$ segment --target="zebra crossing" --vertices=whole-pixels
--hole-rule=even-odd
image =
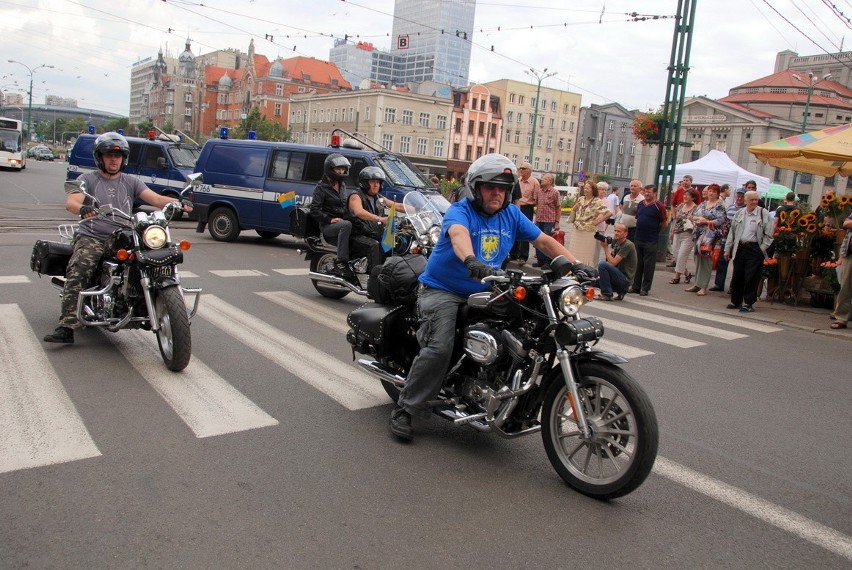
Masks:
[[[0,473],[91,458],[102,454],[47,356],[44,347],[18,304],[0,304],[0,434]],[[304,381],[351,412],[390,403],[379,382],[348,361],[341,360],[300,339],[297,331],[284,331],[268,323],[262,315],[253,314],[213,294],[204,294],[193,329],[209,332],[209,326],[238,345],[234,350],[247,350],[288,373],[279,376],[281,382]],[[280,422],[216,372],[216,364],[194,356],[189,366],[179,374],[169,372],[161,363],[155,336],[145,331],[125,331],[104,335],[198,439],[275,426]],[[783,329],[770,325],[671,305],[649,299],[629,297],[620,303],[591,303],[585,312],[603,318],[608,334],[597,347],[635,360],[655,354],[651,347],[686,351],[713,342],[737,341],[754,334],[770,334]],[[342,335],[347,332],[346,312],[357,305],[358,299],[348,304],[330,303],[320,297],[283,289],[251,292],[269,304],[268,312],[287,311],[304,321]],[[253,270],[218,270],[208,272],[220,278],[246,279],[271,275],[304,279],[307,270],[275,269],[267,273]],[[28,283],[30,278],[24,275],[0,276],[0,285]],[[184,278],[198,276],[183,270]]]

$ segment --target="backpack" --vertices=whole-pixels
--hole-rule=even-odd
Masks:
[[[374,267],[371,272],[367,287],[368,296],[378,303],[388,305],[406,305],[413,304],[416,299],[418,280],[419,276],[425,271],[427,260],[425,256],[416,254],[401,256],[392,256],[387,259],[384,264]]]

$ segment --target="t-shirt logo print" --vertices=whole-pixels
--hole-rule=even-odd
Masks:
[[[491,261],[495,259],[499,250],[499,235],[490,234],[492,235],[481,235],[481,254],[485,261]]]

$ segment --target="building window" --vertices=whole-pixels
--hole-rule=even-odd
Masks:
[[[550,169],[550,158],[545,158],[544,166],[544,170],[547,171],[551,170]]]
[[[572,144],[573,142],[570,138],[566,143],[566,150],[570,151],[571,149],[572,151]]]
[[[511,131],[506,130],[508,131],[506,131],[505,142],[511,142]]]
[[[556,170],[557,172],[561,172],[562,166],[562,162],[561,160],[557,160],[556,165]]]
[[[554,127],[555,129],[555,123],[556,119],[555,118],[551,118],[549,121],[549,128],[553,129]]]
[[[325,120],[325,111],[324,109],[320,109],[319,114],[319,121],[317,122],[324,122]]]
[[[552,137],[549,136],[547,140],[546,148],[548,149],[552,149],[553,145],[553,141]]]
[[[382,146],[388,150],[388,151],[393,152],[393,134],[382,134]]]
[[[365,111],[365,121],[369,121],[370,120],[371,110],[370,106],[366,106]]]
[[[192,94],[191,92],[187,92],[185,95],[185,99],[184,97],[185,102],[191,103],[192,101]]]
[[[466,145],[465,160],[469,162],[472,161],[472,146],[470,145]]]
[[[438,115],[436,119],[437,121],[437,128],[441,130],[445,130],[447,127],[447,117],[442,115]]]
[[[564,148],[564,139],[559,139],[557,146],[559,150],[563,150]]]
[[[631,143],[630,151],[630,155],[633,156],[635,155],[636,143],[634,142]]]
[[[490,138],[496,138],[496,126],[498,126],[494,123],[491,123],[489,129],[490,133],[489,131]]]
[[[281,103],[275,103],[274,110],[274,115],[280,117],[281,115],[282,107]]]
[[[608,130],[612,131],[614,128],[614,120],[609,120],[608,125]]]
[[[612,140],[607,140],[606,142],[605,151],[608,153],[612,151]]]
[[[417,138],[417,154],[423,156],[427,154],[427,138]]]
[[[462,120],[461,118],[457,118],[455,122],[455,132],[461,133],[462,129]]]
[[[530,101],[530,105],[533,110],[536,106],[536,99],[535,97],[531,97]]]
[[[277,83],[276,82],[275,89],[275,95],[278,96],[282,96],[283,94],[283,84]]]
[[[575,124],[572,120],[569,125],[569,132],[573,133],[574,132]]]
[[[623,154],[624,152],[624,141],[620,141],[618,145],[618,154]]]
[[[799,182],[803,184],[811,184],[812,182],[812,175],[807,173],[800,173],[799,176]]]
[[[552,101],[551,104],[551,111],[554,112],[555,112],[557,107],[557,103],[554,101]]]
[[[333,111],[333,121],[336,122],[338,121],[338,110],[336,107]]]
[[[520,113],[517,113],[517,122],[518,124],[522,123],[522,113],[518,112]]]
[[[516,144],[518,144],[520,141],[520,131],[515,131],[514,142]]]
[[[627,177],[632,179],[634,177],[633,173],[634,171],[634,167],[632,164],[628,166],[628,170]]]
[[[533,165],[535,170],[539,170],[540,168],[540,159],[541,158],[537,157],[534,159],[534,163]]]
[[[470,108],[473,110],[476,110],[477,108],[477,98],[471,98],[470,104]]]
[[[420,113],[420,126],[426,127],[427,128],[429,127],[430,119],[430,114],[426,113]]]
[[[477,146],[476,149],[476,156],[477,160],[479,158],[483,155],[483,147],[481,146]]]
[[[407,136],[400,136],[400,143],[399,152],[403,154],[409,154],[411,151],[411,137]]]
[[[834,176],[825,178],[824,186],[827,187],[835,187],[836,183],[836,175]]]
[[[622,134],[626,132],[626,125],[625,123],[621,123],[620,126],[620,131]]]
[[[391,124],[395,122],[396,110],[395,108],[385,108],[384,121],[386,123],[391,123]]]
[[[512,93],[510,93],[509,96],[509,101],[510,103],[514,103],[516,99],[516,94]]]
[[[577,107],[576,105],[572,105],[571,110],[571,114],[576,115],[577,111]]]
[[[452,157],[453,159],[458,160],[459,158],[459,144],[455,143],[453,144]]]
[[[569,106],[566,102],[563,107],[563,113],[566,113],[567,115],[569,108]]]
[[[413,111],[409,110],[403,110],[402,115],[402,124],[405,125],[412,125],[413,123]]]
[[[603,169],[603,173],[605,174],[609,174],[610,170],[610,165],[609,161],[606,161],[604,164]]]
[[[534,118],[535,118],[533,114],[530,114],[528,119],[528,123],[529,125],[533,125],[534,123]]]
[[[434,150],[433,155],[440,158],[443,157],[444,151],[444,141],[440,139],[436,139],[434,142]]]
[[[620,163],[619,162],[616,166],[616,177],[620,177],[621,176],[622,168],[622,164]]]
[[[474,126],[475,122],[474,120],[470,120],[469,119],[468,124],[467,134],[473,134],[474,132]]]
[[[507,119],[507,122],[512,122],[514,117],[514,112],[512,111],[508,111],[506,119]]]
[[[520,105],[524,105],[525,100],[525,96],[523,95],[519,95],[518,100],[518,101]]]
[[[481,121],[478,124],[478,135],[480,136],[484,136],[485,132],[485,123]]]

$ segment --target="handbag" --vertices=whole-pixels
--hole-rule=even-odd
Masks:
[[[694,223],[689,219],[687,218],[683,220],[683,231],[693,231],[694,229]]]
[[[696,241],[696,255],[700,257],[705,257],[709,258],[712,257],[716,238],[716,231],[712,229],[706,229],[698,238]]]

